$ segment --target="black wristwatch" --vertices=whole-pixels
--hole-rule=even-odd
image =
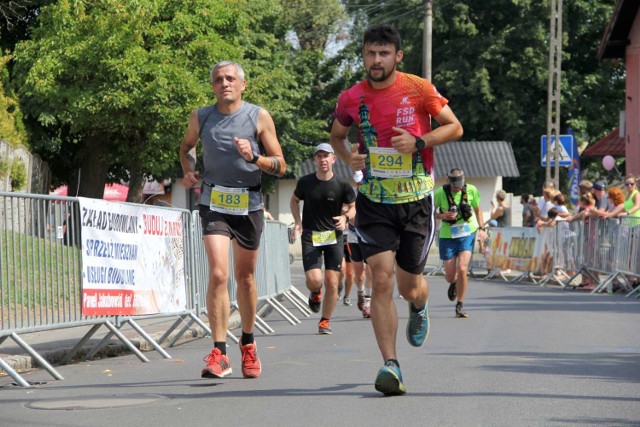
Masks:
[[[258,155],[254,154],[252,159],[247,161],[248,163],[255,164],[258,160],[260,156],[261,155]]]
[[[415,142],[415,146],[418,151],[424,149],[425,147],[425,141],[420,138],[421,137],[416,137]]]

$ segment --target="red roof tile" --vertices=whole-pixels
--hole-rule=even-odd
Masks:
[[[625,140],[619,136],[619,129],[615,128],[612,132],[586,149],[581,155],[581,157],[602,157],[609,155],[616,157],[625,157]]]

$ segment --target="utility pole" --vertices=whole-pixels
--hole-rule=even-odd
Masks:
[[[432,0],[425,0],[424,5],[424,19],[423,42],[423,77],[431,82],[432,68]]]
[[[547,148],[546,171],[546,182],[552,181],[551,172],[551,149],[552,137],[555,142],[555,147],[553,154],[555,160],[553,181],[557,190],[559,187],[559,165],[561,157],[560,130],[561,71],[562,41],[562,0],[551,0],[550,23],[550,34],[549,39],[550,43],[548,79],[548,98],[547,121]]]

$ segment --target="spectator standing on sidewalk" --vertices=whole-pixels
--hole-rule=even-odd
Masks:
[[[528,193],[523,193],[521,196],[521,203],[523,207],[522,214],[522,227],[535,227],[535,216],[530,205],[535,204],[531,202],[536,200]]]
[[[448,175],[448,183],[436,190],[435,195],[435,207],[438,211],[437,218],[442,220],[439,237],[439,243],[440,257],[444,264],[445,278],[450,284],[447,294],[450,301],[457,301],[454,314],[458,318],[468,318],[468,314],[464,311],[463,304],[467,288],[468,276],[468,268],[472,255],[477,233],[478,241],[484,241],[486,234],[483,225],[483,216],[480,206],[480,197],[477,188],[471,184],[466,183],[463,171],[458,168],[453,168]]]
[[[257,307],[257,290],[255,275],[259,245],[264,226],[263,212],[264,206],[261,190],[261,172],[282,176],[287,169],[271,115],[263,108],[243,101],[242,94],[246,87],[245,75],[241,66],[235,62],[223,61],[215,65],[210,74],[212,89],[217,102],[213,105],[192,111],[186,132],[180,146],[180,160],[184,175],[183,186],[191,188],[203,179],[199,208],[204,243],[209,269],[206,303],[214,348],[204,359],[207,365],[200,374],[204,378],[221,378],[232,373],[227,351],[226,338],[230,313],[230,299],[227,285],[229,277],[229,251],[233,240],[234,273],[237,285],[237,299],[241,319],[242,337],[240,343],[243,377],[254,378],[260,375],[261,367],[253,334]],[[202,178],[196,169],[195,150],[198,141],[202,141],[204,153]],[[264,149],[265,155],[261,155],[260,146]]]
[[[609,205],[609,199],[607,194],[606,185],[604,181],[598,181],[593,184],[592,190],[592,194],[595,200],[595,208],[600,211],[604,212],[608,211]]]
[[[462,127],[445,99],[430,82],[417,76],[400,72],[396,68],[403,58],[399,33],[389,25],[382,24],[370,27],[365,32],[361,51],[367,78],[339,95],[331,136],[331,144],[341,158],[355,170],[361,170],[364,174],[356,201],[356,224],[362,253],[372,272],[371,320],[384,365],[378,372],[375,381],[375,389],[386,395],[398,395],[406,392],[401,373],[396,348],[398,317],[394,300],[394,275],[397,280],[399,292],[409,305],[409,318],[406,329],[407,339],[412,346],[421,346],[428,336],[428,286],[423,274],[428,252],[434,236],[433,185],[433,147],[462,137]],[[358,127],[358,145],[351,147],[346,137],[353,124]],[[431,118],[441,125],[431,130]]]
[[[503,190],[497,190],[495,198],[496,196],[497,205],[491,213],[491,218],[488,223],[492,227],[501,227],[503,228],[509,225],[510,207],[506,201],[507,193]],[[491,204],[493,208],[493,200]]]
[[[616,205],[612,211],[598,215],[603,218],[622,217],[627,216],[640,218],[640,192],[637,188],[636,177],[630,174],[624,178],[624,187],[626,192],[626,196],[623,203]]]
[[[290,201],[290,207],[295,222],[294,235],[301,235],[303,264],[307,287],[311,293],[309,297],[309,308],[316,313],[322,308],[322,316],[318,326],[319,334],[331,334],[330,320],[338,298],[339,277],[344,254],[343,232],[354,217],[355,194],[349,183],[341,181],[335,176],[333,169],[336,159],[332,146],[326,142],[317,146],[313,157],[317,172],[305,176],[299,179]],[[300,201],[304,201],[302,215],[300,215]],[[323,281],[325,289],[325,296],[323,301],[322,294]],[[324,259],[324,278],[321,270]]]

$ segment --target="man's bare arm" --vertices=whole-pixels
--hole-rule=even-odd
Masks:
[[[260,156],[256,164],[263,172],[280,177],[284,175],[286,171],[286,165],[281,146],[277,138],[275,125],[271,116],[265,109],[261,109],[258,118],[258,136],[265,149],[266,156]]]

